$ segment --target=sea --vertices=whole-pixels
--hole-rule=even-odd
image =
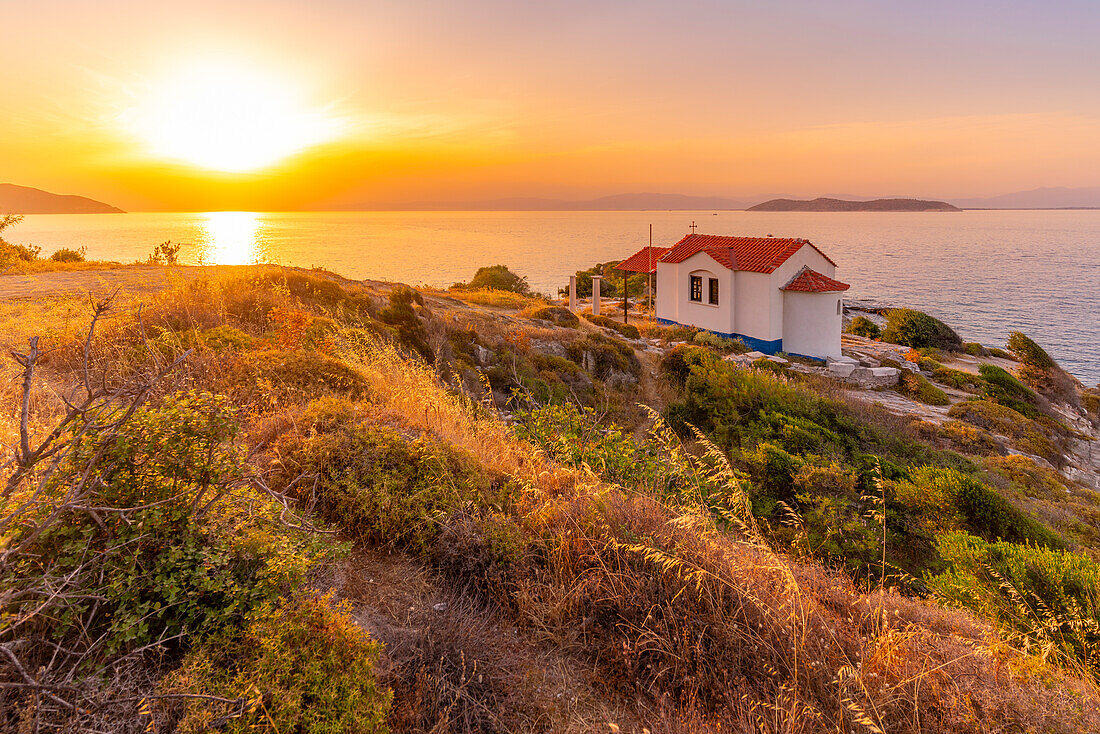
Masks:
[[[890,212],[604,211],[522,212],[469,211],[132,213],[126,214],[30,215],[3,236],[13,243],[41,246],[44,256],[61,247],[86,248],[87,258],[131,262],[145,259],[159,242],[181,243],[180,261],[191,264],[243,264],[262,262],[329,269],[347,277],[441,286],[470,279],[480,265],[503,264],[525,276],[533,289],[553,295],[567,285],[569,275],[598,263],[622,259],[649,243],[668,246],[691,231],[726,235],[799,237],[811,240],[838,264],[837,277],[852,285],[847,300],[854,304],[904,306],[925,310],[953,326],[965,340],[1001,347],[1010,331],[1021,330],[1043,345],[1063,366],[1089,386],[1100,383],[1100,210],[972,210],[957,212],[896,213]]]

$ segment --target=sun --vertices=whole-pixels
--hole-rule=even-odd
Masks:
[[[301,88],[271,72],[242,63],[223,60],[190,61],[151,86],[148,96],[124,116],[125,122],[134,134],[145,142],[151,156],[185,163],[199,168],[236,173],[262,170],[306,149],[338,138],[342,128],[342,121],[323,110],[310,107]]]

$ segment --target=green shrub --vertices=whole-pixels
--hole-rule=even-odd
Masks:
[[[10,243],[0,238],[0,267],[4,268],[23,263],[33,262],[38,259],[40,252],[40,248],[36,247],[28,247]]]
[[[62,248],[56,251],[50,256],[49,260],[54,262],[71,263],[85,262],[85,258],[86,251],[83,247],[78,250],[67,248]]]
[[[1015,331],[1010,334],[1006,346],[1024,366],[1041,371],[1049,371],[1056,368],[1057,364],[1042,347],[1021,332]]]
[[[1026,434],[1027,429],[1031,422],[1028,418],[1012,408],[998,404],[988,400],[968,400],[953,405],[948,412],[949,416],[962,420],[994,433],[1018,438]]]
[[[374,673],[381,649],[351,616],[349,607],[332,604],[329,597],[300,597],[255,616],[243,632],[215,636],[187,655],[182,665],[161,683],[161,690],[169,696],[195,696],[180,706],[178,732],[203,732],[228,713],[241,713],[217,728],[239,733],[263,730],[320,734],[330,732],[387,733],[386,720],[393,694],[380,686]],[[204,696],[243,701],[239,711]]]
[[[280,438],[277,454],[283,459],[274,480],[285,487],[303,473],[318,473],[317,485],[294,489],[303,493],[303,498],[315,502],[318,513],[353,539],[427,553],[439,532],[441,521],[458,509],[509,505],[515,490],[512,484],[485,469],[472,456],[428,437],[409,439],[391,428],[366,423],[342,402],[330,399],[311,402],[298,421],[299,431]]]
[[[984,381],[982,388],[983,396],[1008,406],[1034,419],[1039,413],[1033,406],[1037,401],[1037,394],[1021,382],[1009,372],[997,366],[989,364],[982,364],[979,369],[980,374]]]
[[[117,654],[167,638],[191,641],[239,625],[250,610],[274,600],[290,586],[302,581],[312,553],[301,554],[276,533],[278,514],[259,496],[241,487],[243,454],[231,443],[237,429],[234,410],[224,398],[192,392],[171,395],[156,407],[140,407],[116,430],[109,426],[122,412],[85,416],[92,421],[63,463],[52,472],[51,489],[60,501],[76,483],[95,488],[83,501],[98,513],[68,512],[64,521],[16,527],[9,539],[13,548],[25,540],[27,555],[13,557],[0,578],[2,588],[25,591],[10,597],[0,617],[34,611],[50,639],[75,647],[95,641],[84,657],[88,664],[100,663],[103,655]],[[31,591],[45,579],[64,580],[80,593],[44,600]],[[41,522],[53,507],[47,504]]]
[[[640,375],[641,365],[632,348],[620,340],[597,333],[588,333],[583,338],[570,343],[567,347],[568,358],[602,381],[610,376],[613,371],[627,374],[636,378]]]
[[[418,355],[430,364],[434,361],[434,353],[427,341],[427,332],[418,314],[418,308],[423,310],[424,302],[420,292],[406,286],[398,286],[389,293],[389,305],[378,313],[378,319],[396,329],[398,345],[412,353]]]
[[[1053,399],[1076,405],[1079,400],[1077,396],[1077,384],[1073,377],[1066,373],[1045,350],[1032,340],[1020,332],[1012,332],[1009,337],[1007,347],[1018,357],[1020,364],[1018,371],[1019,378],[1033,389]]]
[[[1094,675],[1100,675],[1100,566],[1086,555],[1062,550],[1004,542],[988,543],[967,533],[949,533],[937,539],[937,551],[949,565],[948,570],[930,580],[931,586],[944,600],[994,620],[1005,632],[1014,645],[1043,655],[1054,649],[1069,659],[1084,665]]]
[[[985,466],[988,471],[999,475],[1018,485],[1025,494],[1030,497],[1052,501],[1063,500],[1069,496],[1062,477],[1057,471],[1038,465],[1030,458],[1018,455],[986,459]]]
[[[932,370],[932,377],[939,383],[961,390],[977,390],[983,381],[979,376],[963,371],[940,366]]]
[[[962,346],[965,353],[972,356],[981,356],[985,350],[983,346],[979,343],[973,342],[964,342]]]
[[[941,428],[941,435],[948,440],[953,448],[963,453],[977,455],[999,455],[1005,451],[998,442],[989,434],[963,422],[953,420],[945,422]]]
[[[898,483],[896,493],[900,501],[915,510],[939,532],[965,527],[969,531],[988,539],[1035,543],[1051,547],[1063,547],[1063,542],[1058,535],[1025,512],[1017,508],[993,489],[971,476],[953,469],[927,466],[912,470],[909,480]]]
[[[592,408],[580,408],[570,404],[549,405],[517,413],[517,435],[538,447],[557,460],[575,467],[588,466],[604,480],[632,488],[643,485],[661,491],[667,481],[666,463],[649,443],[641,442],[614,424],[606,425]]]
[[[709,331],[702,330],[695,333],[692,339],[693,343],[700,346],[710,347],[724,353],[744,354],[750,351],[741,339],[734,339],[723,337]]]
[[[622,323],[602,315],[593,315],[590,313],[584,313],[583,316],[589,322],[601,327],[610,329],[628,338],[635,339],[640,339],[640,333],[638,329],[635,325]]]
[[[269,403],[304,401],[331,394],[360,398],[368,394],[368,382],[342,361],[315,352],[297,351],[265,350],[241,353],[230,365],[225,380],[228,387],[243,401]]]
[[[898,392],[912,399],[926,404],[939,406],[948,405],[950,401],[946,393],[932,384],[922,376],[914,373],[902,372],[897,387]]]
[[[856,316],[851,321],[845,330],[845,332],[870,339],[880,339],[882,336],[882,331],[878,325],[870,319],[864,316]]]
[[[683,387],[691,371],[692,366],[707,364],[717,361],[716,356],[707,349],[685,345],[678,345],[666,353],[662,358],[659,367],[660,372],[677,386]]]
[[[528,296],[530,289],[526,277],[519,276],[511,271],[505,265],[493,265],[479,268],[469,283],[456,283],[450,287],[457,290],[471,290],[484,289],[505,291]]]
[[[801,468],[802,462],[778,445],[770,442],[762,442],[756,446],[755,450],[744,457],[750,468],[750,473],[754,480],[758,483],[774,497],[780,499],[788,499],[793,496],[794,478]]]
[[[923,356],[918,356],[917,365],[922,371],[935,373],[938,370],[945,369],[941,363],[932,358]]]
[[[988,351],[990,356],[998,358],[1015,361],[1019,360],[1011,353],[999,348],[989,348]]]
[[[559,306],[547,306],[538,309],[531,313],[530,318],[548,321],[558,326],[567,327],[576,327],[579,323],[579,319],[573,312],[566,308]]]
[[[911,309],[894,309],[886,312],[887,325],[882,334],[883,340],[897,344],[906,345],[914,348],[931,347],[948,351],[958,351],[962,346],[962,341],[952,329],[941,321],[923,312]]]

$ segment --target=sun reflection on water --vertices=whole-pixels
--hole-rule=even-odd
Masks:
[[[259,234],[261,225],[260,215],[250,212],[225,211],[204,213],[201,224],[205,239],[202,257],[203,261],[209,264],[226,265],[242,265],[251,264],[261,261],[263,256]]]

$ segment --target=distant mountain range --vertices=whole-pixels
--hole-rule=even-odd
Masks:
[[[104,203],[83,196],[53,194],[39,189],[11,184],[0,184],[0,214],[67,214],[100,213],[122,213],[122,210]]]
[[[864,211],[897,212],[956,211],[961,209],[946,202],[903,198],[880,199],[861,201],[844,200],[833,198],[820,197],[812,200],[775,199],[749,207],[748,211],[784,212],[793,211],[820,212],[849,212]]]
[[[756,200],[744,200],[719,197],[653,193],[625,193],[584,200],[571,200],[531,197],[517,197],[478,201],[454,202],[420,202],[404,205],[395,205],[393,209],[420,210],[554,211],[644,210],[742,210],[753,204]]]
[[[1056,209],[1079,208],[1100,208],[1100,187],[1069,188],[1065,187],[1044,187],[1025,191],[1015,192],[987,198],[952,199],[952,203],[963,208],[1002,209]]]

